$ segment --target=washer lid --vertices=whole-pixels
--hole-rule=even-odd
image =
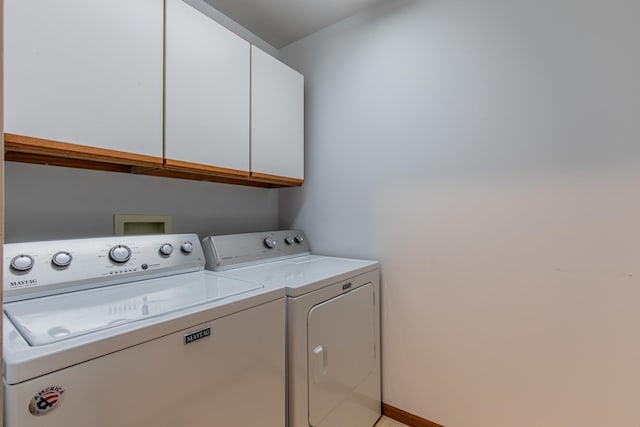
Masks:
[[[235,295],[262,288],[262,285],[195,273],[191,273],[162,278],[132,282],[125,284],[40,298],[5,304],[4,311],[14,325],[29,344],[33,346],[39,346],[52,343],[69,338],[176,311],[189,307],[207,303]]]

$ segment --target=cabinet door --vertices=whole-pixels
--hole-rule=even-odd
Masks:
[[[252,45],[251,84],[251,171],[254,176],[266,175],[304,180],[304,79],[302,75],[256,47]]]
[[[207,170],[222,170],[230,173],[248,176],[249,162],[250,44],[194,8],[179,0],[167,0],[166,24],[166,58],[165,161],[168,166]]]
[[[154,156],[161,162],[162,152],[162,128],[163,0],[55,0],[5,0],[4,5],[5,38],[4,42],[5,131],[9,133],[100,148]]]

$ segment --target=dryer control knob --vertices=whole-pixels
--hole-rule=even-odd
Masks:
[[[296,243],[300,244],[300,243],[304,242],[305,239],[304,238],[302,235],[296,235],[295,238]]]
[[[193,249],[194,248],[192,243],[189,241],[185,241],[181,246],[181,251],[186,254],[188,254],[192,253]]]
[[[267,248],[272,249],[276,247],[277,243],[277,241],[271,237],[268,237],[264,239],[264,243]]]
[[[22,254],[14,257],[11,261],[11,267],[18,271],[26,271],[30,270],[33,266],[34,262],[33,258],[31,256]]]
[[[57,267],[66,267],[70,265],[72,260],[72,256],[69,252],[61,251],[53,255],[52,260],[52,264]]]
[[[118,245],[111,248],[109,252],[109,256],[111,260],[117,263],[125,263],[130,259],[131,255],[131,249],[126,246],[122,245]]]
[[[285,243],[289,245],[293,244],[294,242],[294,238],[289,236],[285,238]]]
[[[170,256],[173,251],[173,247],[171,244],[167,243],[163,244],[162,244],[159,249],[159,253],[164,256]]]

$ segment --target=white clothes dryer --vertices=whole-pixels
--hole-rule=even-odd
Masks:
[[[7,244],[4,248],[4,320],[3,345],[4,427],[174,427],[178,426],[281,427],[285,425],[285,306],[283,289],[225,277],[204,270],[205,262],[198,235],[131,236]]]
[[[282,230],[277,231],[206,237],[203,242],[207,268],[215,271],[221,276],[268,286],[281,286],[285,287],[287,306],[287,341],[288,427],[372,427],[381,416],[380,303],[379,263],[371,261],[313,255],[306,237],[301,230]]]

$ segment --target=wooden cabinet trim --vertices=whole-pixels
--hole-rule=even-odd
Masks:
[[[203,181],[227,184],[248,186],[266,188],[273,188],[282,187],[284,186],[271,183],[258,181],[252,179],[248,176],[242,177],[239,176],[235,177],[228,175],[220,175],[210,172],[198,171],[176,170],[168,168],[161,168],[159,169],[154,169],[143,172],[141,174],[152,176],[161,177],[183,179],[197,181]]]
[[[301,186],[304,182],[304,180],[295,178],[266,174],[257,172],[251,172],[251,178],[257,181],[267,182],[277,184],[284,186]]]
[[[423,418],[398,408],[382,402],[382,414],[387,417],[393,419],[402,423],[408,426],[415,427],[445,427],[441,425],[429,420]]]
[[[59,157],[68,159],[85,160],[95,162],[103,162],[127,165],[154,167],[158,167],[162,166],[162,158],[88,146],[20,135],[5,133],[5,153],[18,153],[42,156]]]
[[[266,188],[274,188],[296,186],[302,185],[302,180],[244,171],[217,167],[168,159],[164,162],[159,158],[62,142],[6,133],[4,152],[6,161],[10,161],[115,172],[221,183]]]
[[[5,151],[5,161],[9,161],[54,166],[96,170],[113,172],[130,173],[136,173],[135,168],[140,166],[133,167],[123,164],[111,163],[102,161],[100,162],[82,159],[76,159],[64,157],[60,157],[43,155],[10,151]]]
[[[219,167],[196,163],[170,159],[166,159],[164,164],[165,164],[166,169],[189,172],[200,173],[209,173],[224,176],[249,178],[249,172],[247,171]]]

